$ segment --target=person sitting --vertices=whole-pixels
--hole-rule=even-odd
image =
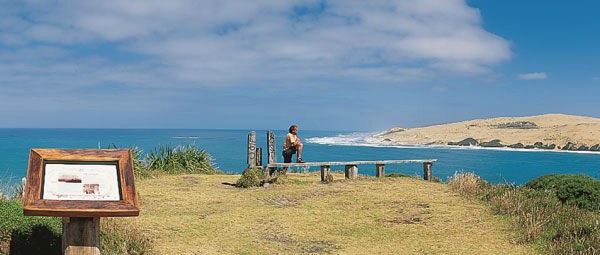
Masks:
[[[283,152],[282,152],[284,159],[284,163],[291,163],[293,154],[297,154],[297,158],[296,163],[305,163],[302,159],[302,153],[303,145],[301,141],[297,136],[298,132],[298,125],[291,125],[289,128],[289,132],[286,137],[283,146]]]

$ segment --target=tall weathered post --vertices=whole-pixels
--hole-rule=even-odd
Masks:
[[[276,163],[276,155],[275,140],[275,136],[273,132],[271,131],[267,131],[267,139],[268,157],[267,162],[268,164],[272,163]]]
[[[256,167],[256,133],[255,131],[251,131],[248,136],[248,145],[247,160],[248,168],[252,168]]]
[[[268,151],[267,160],[267,165],[272,163],[276,163],[276,154],[275,135],[271,130],[267,131],[267,153]],[[277,168],[269,167],[267,167],[265,173],[266,174],[271,175],[275,172]]]
[[[262,167],[263,163],[262,156],[262,149],[261,147],[257,147],[256,150],[256,165]]]

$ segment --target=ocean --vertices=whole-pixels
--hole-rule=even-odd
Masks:
[[[540,151],[522,151],[502,149],[461,148],[445,146],[382,146],[365,143],[364,139],[369,133],[300,130],[299,136],[305,143],[303,159],[307,161],[381,160],[392,159],[437,159],[433,166],[433,175],[445,179],[457,172],[473,172],[493,183],[509,183],[522,184],[537,177],[548,174],[560,173],[584,174],[600,179],[600,153],[587,153]],[[98,148],[139,146],[147,153],[159,145],[178,145],[193,144],[208,151],[212,156],[216,167],[228,173],[240,173],[245,169],[247,136],[250,130],[205,130],[183,129],[0,129],[0,184],[13,183],[19,181],[26,175],[28,155],[31,148]],[[386,173],[402,173],[412,175],[422,175],[422,164],[417,164],[386,165]],[[263,159],[266,164],[266,130],[257,130],[257,146],[263,148]],[[277,129],[276,136],[278,162],[282,162],[281,147],[286,131]],[[376,166],[360,165],[358,174],[374,175]],[[292,169],[296,171],[318,171],[318,167],[307,169]],[[332,170],[342,170],[342,165]]]

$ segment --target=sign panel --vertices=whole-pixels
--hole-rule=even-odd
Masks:
[[[31,216],[84,217],[122,217],[139,215],[139,201],[135,187],[133,163],[130,150],[115,149],[111,150],[89,149],[31,149],[23,201],[24,214]]]
[[[84,163],[50,163],[46,162],[44,165],[44,176],[42,194],[41,199],[60,200],[83,200],[106,201],[119,201],[120,199],[118,172],[118,166],[116,163],[112,164]]]

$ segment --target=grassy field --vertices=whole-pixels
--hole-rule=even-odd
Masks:
[[[152,239],[153,253],[160,254],[535,254],[534,250],[528,246],[517,244],[514,231],[510,229],[508,220],[491,214],[489,208],[480,202],[459,196],[446,185],[427,182],[413,178],[367,178],[350,181],[343,181],[343,174],[334,174],[336,181],[331,184],[320,184],[318,174],[290,174],[287,183],[262,188],[240,189],[225,183],[235,183],[240,175],[181,175],[139,180],[137,184],[142,204],[141,217],[117,220],[140,227]]]

